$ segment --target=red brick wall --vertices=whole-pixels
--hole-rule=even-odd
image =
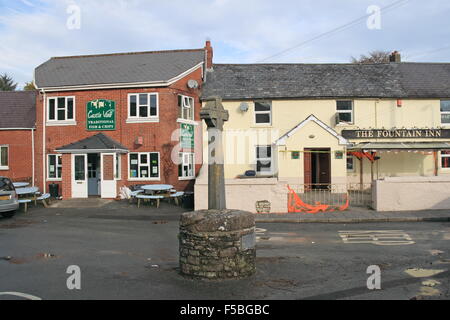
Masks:
[[[178,116],[177,95],[183,94],[195,97],[195,120],[200,121],[199,112],[201,105],[199,98],[200,88],[193,90],[187,88],[187,80],[194,79],[202,85],[202,70],[199,69],[168,87],[160,88],[146,88],[76,91],[47,93],[47,97],[60,96],[75,96],[75,116],[77,124],[73,126],[46,126],[46,139],[45,154],[53,153],[56,148],[72,143],[99,133],[99,131],[86,131],[86,102],[96,99],[108,99],[116,101],[116,131],[100,131],[123,145],[132,152],[160,152],[160,167],[161,177],[160,181],[128,181],[128,158],[126,154],[121,156],[121,179],[118,183],[118,189],[124,185],[148,183],[163,183],[172,184],[178,190],[193,189],[193,181],[178,181],[178,169],[176,165],[163,160],[167,151],[171,151],[178,141],[170,141],[173,131],[180,128],[180,124],[176,122]],[[128,93],[159,92],[159,123],[126,124],[128,109]],[[43,189],[43,152],[42,148],[43,122],[43,95],[37,97],[37,123],[36,146],[36,178],[39,186]],[[63,177],[62,187],[64,198],[70,198],[70,160],[63,156]],[[196,126],[196,148],[197,158],[196,173],[200,169],[202,161],[201,134],[201,126]],[[143,145],[136,145],[135,142],[138,137],[143,137]],[[164,175],[164,172],[172,172],[169,176]],[[46,181],[47,189],[50,182]]]
[[[0,130],[0,145],[9,145],[8,154],[9,159],[8,164],[9,170],[0,170],[0,176],[6,176],[16,181],[25,178],[32,178],[32,135],[31,130]]]

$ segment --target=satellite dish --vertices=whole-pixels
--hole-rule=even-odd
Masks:
[[[244,102],[240,104],[240,107],[239,107],[242,112],[247,112],[249,109],[249,107],[247,103],[245,102]]]
[[[193,89],[197,89],[199,86],[198,82],[195,80],[189,80],[187,84],[188,88]]]

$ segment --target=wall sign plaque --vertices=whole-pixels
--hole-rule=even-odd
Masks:
[[[417,139],[450,139],[450,129],[395,129],[391,130],[387,129],[359,129],[357,130],[343,130],[341,134],[344,138],[349,139],[406,139],[410,138]]]
[[[116,129],[116,120],[115,116],[116,110],[116,105],[115,101],[102,99],[88,101],[86,109],[87,114],[86,117],[86,125],[88,131],[108,131]]]

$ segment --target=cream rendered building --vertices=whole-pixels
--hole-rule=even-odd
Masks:
[[[381,180],[387,177],[429,177],[450,175],[450,105],[450,64],[404,63],[399,62],[399,56],[391,56],[393,62],[386,64],[291,64],[215,65],[213,71],[209,72],[203,92],[203,98],[218,96],[222,98],[224,107],[231,116],[224,129],[225,174],[228,207],[256,212],[256,201],[269,201],[271,212],[287,212],[287,184],[300,193],[314,189],[323,189],[338,193],[351,189],[365,190],[370,188],[373,180]],[[196,181],[196,209],[205,209],[207,201],[204,196],[207,186],[207,171],[204,167]],[[248,171],[255,171],[256,177],[247,177]]]

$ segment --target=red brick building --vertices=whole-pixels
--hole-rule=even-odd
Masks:
[[[178,190],[192,190],[195,177],[202,164],[202,139],[199,113],[201,105],[199,97],[206,70],[212,66],[212,49],[208,41],[206,47],[201,49],[97,55],[53,58],[36,68],[34,81],[39,93],[36,99],[36,184],[44,191],[48,191],[48,184],[55,183],[60,184],[60,192],[64,199],[97,196],[105,198],[114,198],[118,196],[120,187],[141,184],[171,184]]]
[[[35,107],[36,93],[32,91],[18,91],[16,92],[0,92],[0,176],[5,176],[10,178],[14,181],[27,181],[31,183],[34,179],[33,164],[34,153],[33,148],[33,143],[35,136]]]

